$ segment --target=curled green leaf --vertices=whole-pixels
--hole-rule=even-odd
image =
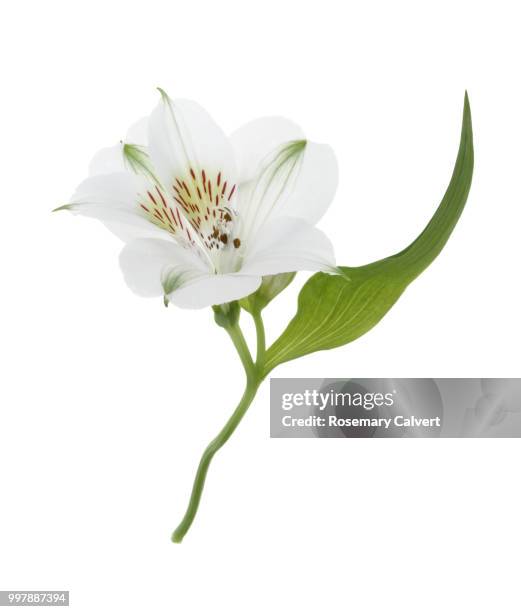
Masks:
[[[472,181],[474,158],[471,115],[468,97],[465,93],[462,129],[458,155],[451,180],[444,196],[434,215],[418,238],[402,251],[385,259],[360,267],[339,267],[344,274],[334,275],[319,273],[310,278],[300,292],[297,313],[281,335],[267,351],[265,365],[266,374],[279,364],[316,351],[331,349],[348,343],[363,335],[376,325],[395,303],[409,284],[426,269],[442,250],[454,228],[464,208]]]

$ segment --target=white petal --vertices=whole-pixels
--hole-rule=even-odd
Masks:
[[[94,176],[100,174],[106,174],[124,172],[128,170],[124,157],[123,146],[127,143],[146,147],[148,136],[148,117],[145,117],[133,124],[129,129],[124,142],[120,142],[113,146],[104,148],[97,152],[92,159],[89,165],[89,176]]]
[[[111,174],[102,174],[89,177],[79,185],[66,208],[76,214],[96,218],[101,221],[114,233],[123,240],[127,241],[141,237],[160,236],[166,233],[138,213],[137,205],[139,193],[145,193],[148,187],[148,183],[144,177],[125,172]]]
[[[169,236],[166,232],[155,226],[146,220],[131,212],[115,210],[100,209],[92,212],[89,216],[96,218],[104,224],[107,229],[119,238],[123,242],[127,243],[140,238],[158,238],[168,240]],[[173,238],[171,242],[176,242]]]
[[[230,141],[204,109],[194,102],[187,100],[172,100],[163,94],[160,102],[151,115],[149,121],[149,136],[148,151],[154,168],[165,186],[171,186],[176,178],[190,185],[191,170],[196,176],[196,180],[201,181],[202,172],[213,181],[214,186],[219,174],[219,181],[230,186],[236,182],[236,167],[234,153]]]
[[[123,248],[120,258],[120,262],[126,282],[133,291],[139,295],[146,297],[163,295],[166,287],[165,278],[174,279],[175,288],[168,296],[169,301],[183,308],[200,308],[232,301],[248,295],[257,289],[261,281],[260,277],[240,274],[212,274],[204,262],[194,252],[163,240],[151,239],[134,240]]]
[[[274,150],[263,160],[261,166],[254,179],[240,185],[237,200],[237,209],[239,216],[239,228],[241,240],[246,244],[250,242],[261,226],[267,222],[270,217],[280,216],[280,212],[286,200],[291,193],[298,176],[307,144],[305,140],[286,142]]]
[[[284,144],[270,154],[266,159],[261,170],[255,179],[240,185],[237,206],[241,223],[241,231],[245,241],[249,241],[268,220],[284,216],[298,217],[313,225],[320,219],[330,204],[336,190],[338,179],[338,170],[334,154],[329,146],[302,141],[294,141]]]
[[[127,172],[120,172],[118,173],[95,175],[84,180],[77,188],[71,199],[71,203],[77,205],[100,205],[113,208],[132,208],[137,200],[137,194],[146,188],[147,184],[143,177]]]
[[[282,117],[265,117],[250,122],[233,132],[230,139],[235,151],[238,165],[239,183],[251,180],[258,171],[263,160],[278,147],[286,142],[304,139],[304,134],[298,125]]]
[[[146,147],[148,142],[148,125],[149,117],[144,117],[139,120],[130,126],[127,132],[125,139],[125,143],[137,145]]]
[[[138,239],[131,242],[124,247],[120,255],[120,263],[126,283],[137,294],[144,297],[151,297],[164,295],[164,282],[166,274],[178,274],[181,280],[191,280],[208,274],[208,268],[194,251],[182,247],[166,240],[149,238],[150,239]]]
[[[320,220],[333,200],[338,184],[338,166],[335,154],[330,146],[322,144],[313,143],[308,141],[298,176],[288,197],[275,213],[287,216],[299,217],[314,225]]]
[[[266,275],[303,270],[314,271],[330,271],[335,265],[334,251],[331,243],[324,233],[301,219],[297,218],[282,217],[270,221],[264,225],[251,246],[246,253],[241,272],[248,274]]]
[[[170,294],[169,298],[172,303],[182,308],[190,308],[194,309],[208,306],[221,304],[240,299],[256,291],[260,285],[262,280],[260,276],[239,274],[209,274],[196,279]]]
[[[92,159],[89,165],[89,176],[93,176],[101,174],[107,174],[125,172],[126,170],[123,153],[123,143],[119,143],[111,147],[104,148],[97,152]]]

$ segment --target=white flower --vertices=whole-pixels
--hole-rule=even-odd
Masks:
[[[250,294],[258,288],[264,275],[303,270],[332,270],[334,263],[333,249],[327,237],[314,226],[330,204],[337,186],[337,163],[330,147],[307,142],[296,125],[282,118],[263,118],[245,125],[228,138],[201,107],[192,101],[171,99],[162,91],[161,101],[148,119],[141,120],[129,131],[125,143],[100,151],[91,162],[89,178],[82,182],[65,208],[77,213],[97,218],[125,242],[120,261],[125,279],[131,289],[141,296],[161,296],[181,307],[196,308],[233,301]]]

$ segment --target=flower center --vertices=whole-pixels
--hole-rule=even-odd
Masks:
[[[139,203],[140,208],[143,210],[146,217],[151,223],[172,234],[183,241],[193,242],[193,237],[190,231],[189,224],[176,205],[170,205],[167,200],[161,189],[156,184],[155,191],[148,191],[142,197]]]
[[[224,271],[236,267],[237,255],[242,243],[238,233],[237,213],[233,206],[233,199],[236,194],[236,185],[229,182],[220,171],[212,175],[203,169],[196,173],[191,167],[185,176],[176,176],[172,183],[170,194],[165,193],[163,189],[156,185],[140,199],[139,206],[150,222],[173,235],[182,243],[205,251],[217,271]]]
[[[236,185],[228,182],[221,172],[211,175],[203,169],[196,173],[191,167],[188,174],[184,177],[176,177],[172,186],[174,192],[173,196],[206,248],[210,251],[224,249],[229,245],[233,245],[237,249],[240,245],[240,239],[234,236],[234,218],[236,214],[233,208],[232,199],[236,191]]]

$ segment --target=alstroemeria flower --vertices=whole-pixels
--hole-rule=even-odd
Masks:
[[[90,177],[81,183],[66,208],[80,214],[98,218],[125,242],[120,261],[126,282],[133,291],[142,296],[161,296],[181,307],[196,308],[233,301],[250,294],[258,288],[263,276],[302,270],[334,270],[333,248],[326,236],[314,226],[330,204],[337,186],[337,164],[330,146],[309,143],[296,125],[282,118],[263,118],[245,125],[228,138],[201,107],[192,101],[171,99],[162,91],[161,101],[149,117],[132,127],[125,142],[99,152],[90,165]]]

